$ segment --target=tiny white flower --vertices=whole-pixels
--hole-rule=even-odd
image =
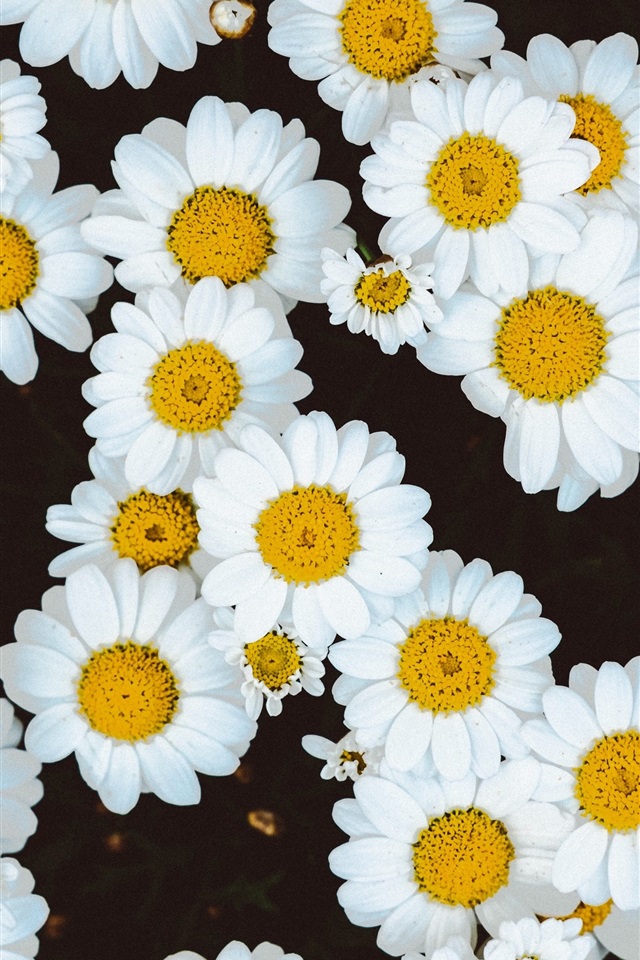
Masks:
[[[37,818],[31,808],[43,797],[43,783],[37,778],[42,766],[35,757],[17,746],[22,735],[22,724],[15,715],[13,706],[6,698],[0,698],[0,767],[2,775],[0,786],[0,854],[13,853],[22,850],[29,836],[33,834],[37,827]]]
[[[383,751],[381,747],[364,748],[358,744],[354,731],[349,731],[336,742],[331,741],[324,737],[310,734],[303,736],[302,743],[303,749],[312,756],[325,761],[325,765],[320,772],[321,778],[327,780],[334,778],[341,782],[348,778],[353,781],[364,775],[369,775],[378,773]]]
[[[39,94],[41,84],[35,77],[21,74],[20,66],[15,61],[6,58],[0,62],[0,190],[16,194],[34,177],[30,161],[40,159],[46,155],[51,148],[47,140],[38,133],[46,123],[46,102]]]
[[[8,960],[33,960],[39,950],[39,942],[35,934],[42,927],[49,913],[49,906],[43,897],[32,893],[35,883],[32,873],[21,866],[15,858],[3,857],[0,861],[0,954]]]

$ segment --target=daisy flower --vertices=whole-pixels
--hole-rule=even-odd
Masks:
[[[92,331],[81,302],[95,297],[112,285],[112,268],[83,242],[78,223],[89,214],[98,195],[96,188],[88,184],[71,187],[53,194],[60,170],[57,153],[50,151],[44,158],[33,163],[34,178],[16,195],[4,193],[0,199],[0,275],[2,282],[0,297],[0,333],[2,341],[1,369],[13,383],[23,384],[33,379],[39,365],[29,321],[40,332],[73,351],[84,351],[91,343]]]
[[[198,513],[203,548],[222,561],[207,575],[202,586],[203,597],[214,606],[235,605],[234,629],[244,642],[255,641],[270,631],[287,603],[295,631],[303,642],[318,650],[325,649],[337,633],[347,637],[358,637],[368,628],[371,618],[393,608],[393,599],[416,589],[432,535],[431,529],[421,518],[431,505],[429,495],[419,487],[401,484],[405,463],[390,434],[371,434],[363,421],[350,421],[338,431],[327,413],[315,412],[297,418],[278,441],[257,426],[247,426],[240,435],[237,449],[222,450],[215,460],[215,479],[196,478],[193,489],[202,508]]]
[[[218,954],[215,960],[302,960],[299,954],[285,953],[282,948],[266,941],[258,945],[254,950],[250,950],[246,945],[239,941],[232,941]],[[206,960],[201,955],[187,950],[169,956],[165,960]]]
[[[580,901],[572,912],[558,918],[564,920],[576,918],[582,922],[581,935],[591,935],[592,946],[586,960],[601,960],[608,952],[621,960],[638,960],[640,937],[640,910],[620,910],[610,899],[599,905],[591,905]],[[566,894],[558,894],[559,898],[569,896]]]
[[[214,609],[213,617],[216,628],[209,635],[208,641],[213,648],[222,652],[227,662],[239,668],[243,677],[241,692],[244,697],[247,713],[253,720],[257,720],[266,701],[266,712],[271,716],[278,716],[282,711],[282,700],[287,694],[296,695],[303,689],[313,696],[320,696],[324,691],[324,686],[320,679],[326,671],[316,653],[297,637],[293,628],[278,623],[267,633],[259,639],[246,643],[235,633],[233,610],[228,607]]]
[[[411,88],[411,102],[415,120],[392,122],[389,131],[371,141],[375,154],[362,162],[364,200],[376,212],[392,218],[383,228],[379,243],[389,254],[421,252],[425,259],[433,259],[434,293],[447,300],[469,275],[483,295],[492,295],[501,288],[515,296],[525,291],[530,256],[542,251],[560,253],[577,248],[580,237],[568,210],[559,201],[563,194],[583,184],[598,161],[598,150],[586,141],[570,139],[576,118],[569,104],[547,102],[539,97],[526,97],[521,82],[515,78],[499,78],[487,71],[473,78],[468,85],[455,78],[438,85],[420,81]]]
[[[637,910],[640,905],[639,865],[638,848],[640,837],[640,708],[639,657],[624,666],[606,661],[598,671],[584,664],[572,668],[569,687],[553,686],[543,694],[544,718],[525,723],[523,734],[533,751],[555,768],[556,786],[553,798],[576,811],[574,828],[559,848],[553,867],[552,881],[560,892],[576,891],[583,902],[600,905],[609,899],[622,910]]]
[[[542,256],[532,265],[526,294],[517,298],[486,298],[467,285],[444,305],[445,318],[432,332],[426,345],[418,350],[418,359],[434,373],[465,374],[461,387],[476,408],[504,420],[507,426],[504,459],[506,471],[529,493],[558,486],[574,461],[593,483],[607,487],[621,481],[622,489],[635,477],[640,440],[638,382],[639,289],[637,276],[622,280],[637,247],[636,223],[618,211],[594,211],[582,231],[580,248],[560,258]]]
[[[321,290],[327,298],[331,324],[335,325],[346,322],[351,333],[364,332],[376,340],[384,353],[395,354],[404,342],[416,347],[426,342],[427,334],[426,326],[443,318],[432,294],[431,264],[412,265],[411,258],[405,255],[391,257],[385,254],[367,266],[355,249],[350,248],[342,258],[336,251],[326,248],[321,251],[324,278],[321,283]]]
[[[37,132],[46,124],[46,101],[38,95],[41,85],[34,76],[21,76],[20,65],[8,58],[0,61],[0,190],[16,194],[33,178],[33,171],[29,161],[43,158],[51,149],[47,140]]]
[[[622,448],[623,467],[619,478],[616,482],[608,484],[599,483],[586,473],[573,457],[569,457],[565,470],[558,482],[558,489],[557,506],[560,511],[568,512],[576,509],[580,506],[594,493],[599,490],[601,498],[611,498],[617,496],[625,491],[637,478],[640,465],[639,455]]]
[[[497,13],[485,5],[457,0],[325,0],[274,0],[269,7],[268,20],[272,28],[268,40],[271,50],[290,58],[290,67],[296,75],[309,80],[321,80],[317,91],[327,104],[342,112],[342,132],[347,141],[361,145],[367,143],[383,126],[388,119],[406,106],[410,85],[438,63],[473,75],[485,67],[478,58],[488,56],[503,47],[504,35],[496,26]]]
[[[0,949],[3,960],[33,960],[39,949],[39,942],[35,934],[43,925],[49,913],[49,906],[43,897],[32,893],[35,883],[32,873],[13,858],[3,856],[0,860]]]
[[[585,960],[594,943],[593,937],[581,935],[581,923],[580,919],[561,920],[550,918],[542,922],[529,916],[516,921],[507,921],[500,924],[498,936],[490,941],[484,946],[483,953],[484,960],[529,960],[534,956],[539,960],[580,960]]]
[[[540,616],[541,607],[535,597],[523,593],[523,579],[512,571],[494,575],[488,562],[477,559],[465,566],[455,551],[431,552],[419,591],[397,601],[394,617],[360,638],[333,644],[328,657],[343,675],[334,686],[334,697],[346,705],[345,722],[356,729],[356,741],[365,747],[384,742],[385,757],[392,768],[408,771],[429,752],[439,776],[455,781],[472,772],[484,778],[498,772],[501,755],[512,758],[527,756],[529,750],[519,734],[519,712],[541,713],[543,691],[553,683],[549,654],[560,642],[560,633],[554,623]]]
[[[75,751],[81,774],[109,810],[124,814],[135,806],[141,792],[152,792],[166,802],[181,805],[199,803],[200,787],[195,771],[218,776],[233,773],[257,729],[243,708],[234,672],[206,642],[211,628],[211,611],[202,599],[195,601],[194,580],[169,567],[158,567],[141,576],[133,560],[123,558],[104,572],[90,564],[71,574],[63,587],[54,587],[43,596],[43,611],[25,610],[19,615],[15,628],[17,642],[2,648],[2,678],[13,701],[36,714],[26,731],[26,748],[43,762],[56,762]]]
[[[325,765],[320,772],[320,777],[325,780],[334,779],[342,781],[348,778],[353,781],[365,774],[369,775],[378,773],[383,752],[380,747],[363,748],[357,743],[355,731],[349,731],[336,743],[324,737],[312,734],[303,736],[301,741],[303,749],[312,756],[325,761]]]
[[[103,336],[92,349],[91,360],[101,372],[83,384],[83,396],[96,408],[83,423],[88,434],[97,438],[97,450],[106,457],[123,457],[126,482],[159,495],[166,495],[186,485],[198,473],[210,473],[217,451],[236,442],[242,425],[255,422],[275,430],[283,429],[298,413],[292,403],[304,397],[313,389],[309,376],[294,368],[302,356],[302,346],[291,337],[273,339],[276,318],[270,310],[255,306],[255,294],[246,283],[227,291],[219,277],[207,277],[195,284],[183,305],[175,294],[161,286],[149,292],[146,311],[126,303],[116,304],[111,314],[116,333]]]
[[[347,881],[338,889],[338,899],[353,924],[370,927],[380,925],[376,944],[394,957],[410,951],[422,951],[429,957],[452,936],[461,936],[474,945],[478,921],[495,937],[501,921],[536,915],[537,891],[547,889],[554,852],[570,828],[571,816],[552,804],[531,800],[541,774],[537,760],[530,758],[503,762],[497,774],[478,783],[473,774],[453,783],[434,778],[415,779],[411,790],[377,776],[361,777],[354,785],[355,801],[339,801],[334,807],[334,819],[351,837],[349,842],[333,850],[329,856],[330,870]]]
[[[638,160],[640,137],[637,121],[637,109],[639,92],[638,43],[632,36],[618,32],[599,43],[588,40],[577,41],[568,48],[560,39],[548,34],[536,36],[529,42],[526,60],[512,53],[504,51],[495,54],[491,61],[492,70],[499,74],[519,77],[530,93],[568,103],[577,115],[573,135],[591,143],[600,151],[600,162],[577,192],[588,203],[615,204],[636,213],[640,208],[640,184]]]
[[[351,205],[347,188],[329,180],[312,181],[319,158],[319,144],[304,135],[304,127],[298,119],[284,127],[280,115],[267,109],[251,113],[243,104],[226,104],[217,97],[203,97],[195,104],[186,126],[163,118],[145,127],[141,135],[125,135],[115,149],[114,175],[121,189],[105,194],[84,229],[85,239],[98,249],[124,261],[116,267],[116,279],[132,292],[156,285],[170,286],[181,278],[188,286],[207,276],[218,276],[226,286],[259,280],[274,288],[289,306],[298,299],[322,303],[320,253],[322,246],[335,246],[342,252],[351,241],[354,233],[340,223]]]
[[[41,781],[37,778],[41,770],[41,765],[36,758],[18,747],[22,732],[22,724],[14,714],[13,705],[4,698],[0,698],[0,766],[2,773],[2,781],[0,785],[0,854],[13,853],[22,850],[28,838],[35,833],[38,819],[30,808],[42,798],[43,788]]]
[[[455,936],[449,938],[444,946],[439,948],[429,955],[428,960],[476,960],[476,956],[468,941],[464,938],[459,936]],[[416,953],[412,952],[403,955],[402,960],[427,960],[425,953]]]

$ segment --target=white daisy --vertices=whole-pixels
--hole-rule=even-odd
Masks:
[[[581,934],[582,921],[578,919],[562,920],[551,918],[542,922],[529,916],[516,921],[507,921],[500,925],[498,936],[485,944],[483,951],[484,960],[529,960],[533,956],[540,960],[585,960],[595,942],[592,936]]]
[[[35,833],[38,819],[30,808],[42,798],[43,788],[41,781],[37,778],[42,766],[35,757],[18,747],[22,732],[22,724],[15,715],[13,705],[4,698],[0,698],[0,766],[2,773],[2,780],[0,784],[0,854],[13,853],[22,850],[28,838]]]
[[[152,792],[167,802],[182,805],[199,803],[200,787],[195,771],[211,775],[226,775],[234,772],[257,729],[243,708],[234,670],[206,643],[211,627],[211,611],[202,599],[195,601],[194,580],[167,566],[158,567],[141,576],[133,560],[123,558],[104,572],[90,564],[71,574],[63,587],[54,587],[43,596],[43,612],[28,609],[19,615],[15,629],[17,641],[2,648],[2,676],[11,699],[37,715],[26,730],[26,747],[42,762],[55,762],[75,751],[82,776],[110,811],[125,813],[134,808],[141,792]]]
[[[348,881],[338,889],[338,899],[353,924],[370,927],[380,925],[377,946],[394,957],[410,951],[422,951],[429,956],[456,934],[475,945],[477,921],[495,936],[502,921],[535,916],[539,893],[549,884],[553,855],[571,827],[571,815],[552,804],[532,800],[540,774],[540,765],[531,757],[523,760],[503,761],[496,776],[477,782],[473,774],[453,783],[433,778],[415,778],[408,788],[376,776],[361,777],[354,785],[355,800],[339,800],[334,807],[334,819],[351,837],[349,842],[333,850],[328,858],[332,872]]]
[[[405,255],[391,257],[385,254],[367,266],[355,249],[350,248],[342,258],[336,251],[326,248],[321,251],[324,278],[321,283],[321,290],[328,299],[331,323],[335,325],[346,322],[351,333],[363,332],[377,340],[384,353],[395,354],[404,342],[416,347],[426,342],[427,336],[426,326],[443,319],[432,293],[431,264],[412,265],[411,258]]]
[[[92,336],[90,324],[80,303],[96,296],[111,285],[113,277],[112,267],[85,244],[80,235],[79,222],[89,214],[98,195],[96,188],[88,184],[71,187],[53,194],[59,171],[59,159],[53,150],[33,164],[34,177],[16,196],[5,192],[0,198],[0,276],[3,282],[0,297],[0,334],[2,341],[2,355],[0,367],[11,381],[22,384],[34,379],[38,365],[30,323],[45,335],[73,351],[83,351],[91,344]]]
[[[30,161],[40,159],[46,155],[51,148],[47,140],[37,132],[46,124],[46,101],[38,95],[41,85],[34,76],[22,76],[19,64],[8,58],[0,61],[0,190],[16,194],[34,177]]]
[[[42,927],[49,913],[48,904],[42,896],[32,893],[35,883],[32,873],[13,858],[3,856],[0,860],[0,953],[3,960],[33,960],[39,949],[39,942],[35,934]]]
[[[392,122],[388,134],[381,134],[371,142],[376,154],[363,160],[364,199],[373,210],[391,218],[380,234],[380,246],[391,254],[421,252],[421,257],[433,260],[434,293],[447,300],[469,275],[484,295],[491,295],[502,289],[515,296],[525,291],[531,255],[542,251],[560,253],[577,248],[580,236],[571,219],[572,208],[562,204],[561,195],[583,184],[598,161],[598,150],[584,141],[570,138],[576,118],[570,106],[524,95],[521,81],[511,77],[501,79],[488,71],[474,77],[468,85],[455,78],[438,85],[420,81],[411,88],[411,103],[416,120]]]
[[[302,960],[299,954],[285,953],[283,949],[269,942],[263,942],[252,950],[240,941],[232,941],[217,955],[216,960]],[[164,960],[206,960],[200,955],[188,950],[169,956]]]
[[[471,771],[483,778],[497,773],[502,755],[511,758],[525,757],[529,751],[519,732],[521,724],[519,713],[541,713],[541,695],[553,682],[549,654],[560,642],[560,633],[554,623],[540,616],[541,606],[534,597],[523,593],[523,579],[512,571],[493,575],[490,565],[479,558],[465,566],[455,551],[431,552],[419,592],[397,600],[394,618],[372,628],[362,638],[334,643],[328,657],[343,675],[334,686],[334,698],[346,705],[345,722],[356,729],[356,741],[365,747],[384,742],[385,756],[392,769],[409,770],[429,752],[438,773],[451,781],[464,777]]]
[[[562,920],[577,919],[582,922],[581,935],[590,935],[591,947],[586,960],[603,960],[604,956],[609,952],[621,960],[638,960],[640,953],[640,910],[620,910],[610,899],[599,905],[587,904],[581,901],[569,912],[563,914],[556,907],[551,914]],[[575,895],[556,892],[559,901]]]
[[[637,67],[638,44],[635,38],[623,33],[618,33],[598,43],[588,40],[577,41],[568,48],[560,39],[548,34],[536,36],[528,43],[526,60],[512,53],[504,51],[495,54],[491,61],[492,70],[499,74],[519,77],[529,93],[568,103],[577,115],[573,135],[593,143],[600,151],[600,162],[577,192],[589,203],[614,203],[637,213],[640,208],[640,189],[639,166],[640,131],[637,118],[640,74]]]
[[[467,285],[444,305],[445,318],[432,332],[426,345],[418,351],[418,359],[433,372],[465,375],[461,387],[476,408],[506,421],[507,429],[504,457],[506,470],[530,493],[558,486],[575,462],[597,487],[619,484],[623,490],[635,475],[640,439],[639,406],[636,389],[640,374],[638,359],[640,289],[637,276],[622,280],[637,247],[637,225],[628,217],[614,210],[593,212],[582,231],[580,248],[562,257],[540,257],[531,267],[526,295],[512,299],[483,297]]]
[[[320,772],[320,778],[327,780],[334,778],[339,781],[343,781],[348,778],[353,781],[365,774],[369,775],[378,773],[383,753],[382,748],[378,747],[364,748],[358,744],[354,731],[349,731],[336,742],[331,741],[324,737],[310,734],[302,737],[302,748],[312,756],[325,761],[325,765]]]
[[[342,112],[342,131],[347,141],[364,145],[382,128],[386,121],[406,106],[410,85],[438,63],[473,75],[485,67],[478,58],[488,56],[503,47],[504,35],[496,26],[497,13],[485,5],[455,0],[321,0],[274,0],[269,7],[268,20],[272,27],[267,41],[272,50],[290,58],[291,71],[304,79],[321,81],[317,91],[326,103]]]
[[[319,158],[319,144],[304,135],[304,126],[296,119],[284,127],[281,117],[270,109],[250,113],[242,103],[226,104],[217,97],[202,97],[192,109],[187,126],[162,118],[145,127],[141,135],[125,135],[115,149],[114,175],[121,189],[104,195],[84,229],[84,238],[98,249],[124,261],[116,267],[116,278],[127,289],[135,291],[157,285],[169,286],[181,278],[190,285],[207,276],[219,276],[227,286],[259,280],[273,287],[289,305],[297,299],[322,302],[320,252],[324,245],[343,250],[352,242],[353,232],[340,223],[351,205],[347,188],[329,180],[312,181]]]
[[[91,353],[92,362],[102,372],[84,383],[83,396],[97,408],[83,423],[88,434],[97,438],[97,450],[106,457],[124,457],[124,471],[127,482],[162,496],[189,485],[191,479],[198,473],[210,473],[217,451],[236,442],[243,424],[258,423],[275,430],[282,429],[298,414],[293,404],[312,390],[311,378],[294,368],[302,356],[302,346],[291,337],[273,339],[276,317],[266,308],[256,307],[253,289],[244,283],[227,291],[219,277],[207,277],[193,286],[184,306],[175,294],[161,286],[148,293],[147,311],[121,302],[112,309],[112,320],[117,332],[99,339]]]
[[[427,958],[424,953],[411,952],[403,955],[402,960],[476,960],[476,956],[468,941],[464,937],[457,936],[449,938],[444,946],[437,949]]]
[[[638,475],[640,464],[639,455],[622,448],[623,467],[619,479],[613,483],[607,484],[599,483],[586,473],[573,457],[568,458],[569,464],[565,466],[565,470],[558,482],[558,489],[557,506],[560,511],[568,512],[576,509],[580,506],[594,493],[599,490],[601,498],[610,498],[620,495],[634,483]]]
[[[203,596],[214,606],[235,605],[234,629],[246,643],[267,634],[287,604],[294,627],[301,640],[319,651],[327,647],[337,633],[347,637],[361,636],[374,616],[390,616],[394,598],[416,589],[432,535],[431,529],[421,518],[431,505],[429,495],[419,487],[401,484],[405,463],[390,434],[371,434],[363,421],[350,421],[338,431],[327,413],[314,412],[297,418],[278,441],[257,426],[247,426],[239,436],[239,449],[220,451],[215,462],[215,479],[197,478],[193,489],[202,508],[198,513],[203,548],[222,561],[207,575],[202,586]]]
[[[582,664],[572,669],[569,687],[554,686],[543,694],[544,719],[531,720],[523,727],[523,735],[533,750],[552,766],[549,772],[555,779],[553,798],[576,811],[574,829],[560,847],[553,866],[553,883],[562,892],[576,891],[585,903],[600,904],[609,899],[622,910],[637,910],[640,905],[639,858],[640,821],[640,658],[634,658],[625,667],[613,662],[605,662],[599,671]]]

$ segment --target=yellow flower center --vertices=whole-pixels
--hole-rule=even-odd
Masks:
[[[290,582],[307,585],[312,582],[319,582],[344,573],[350,557],[359,547],[359,535],[354,512],[345,493],[336,494],[331,487],[312,484],[307,487],[296,486],[273,500],[261,513],[255,525],[257,542],[264,561],[273,567],[279,576]]]
[[[559,99],[572,107],[576,115],[576,123],[571,137],[587,140],[600,150],[600,161],[587,181],[576,190],[583,195],[606,188],[610,189],[612,180],[620,174],[627,147],[627,135],[622,126],[622,122],[614,115],[608,104],[600,103],[590,94],[578,94],[575,98],[563,94]]]
[[[486,639],[468,621],[446,617],[441,619],[424,619],[411,629],[401,647],[398,676],[410,699],[424,709],[436,713],[462,711],[481,702],[494,686],[493,670],[497,655]]]
[[[400,269],[388,274],[381,267],[374,272],[366,274],[360,279],[354,291],[357,300],[373,312],[386,314],[392,313],[400,306],[408,301],[411,291],[411,285]]]
[[[271,219],[265,206],[260,205],[254,196],[235,188],[202,186],[184,200],[182,207],[174,213],[167,231],[167,245],[179,265],[186,280],[193,284],[207,276],[218,276],[227,287],[259,276],[266,265],[267,258],[274,252],[275,236],[271,229]]]
[[[125,642],[118,642],[107,648],[96,651],[83,666],[78,686],[78,700],[81,713],[85,715],[91,727],[107,737],[132,742],[143,740],[160,732],[172,719],[177,709],[179,697],[177,682],[169,666],[152,646],[140,645],[130,640]]]
[[[340,756],[340,764],[346,764],[350,762],[356,762],[357,775],[362,775],[366,767],[366,763],[361,753],[356,751],[343,750]]]
[[[348,0],[339,17],[343,51],[356,69],[375,78],[401,82],[434,60],[436,31],[426,0]]]
[[[500,370],[503,378],[526,399],[535,398],[543,402],[560,402],[584,390],[601,372],[606,358],[605,347],[608,336],[603,318],[581,297],[550,286],[530,292],[525,299],[514,300],[508,307],[503,308],[495,341],[495,364]]]
[[[161,496],[142,490],[118,504],[119,512],[114,519],[111,529],[111,538],[120,557],[133,558],[142,573],[158,565],[177,567],[188,559],[198,545],[199,526],[196,519],[196,509],[191,495],[179,490],[165,496]]]
[[[499,820],[493,820],[482,810],[472,807],[466,810],[455,809],[431,820],[427,828],[423,829],[413,847],[414,878],[420,890],[438,902],[450,906],[474,907],[495,895],[509,881],[509,867],[516,854],[504,824]]]
[[[610,913],[612,906],[612,900],[610,899],[598,906],[594,906],[580,902],[576,908],[571,914],[557,918],[563,920],[578,918],[582,920],[583,925],[581,930],[581,934],[591,933],[597,926],[601,925]]]
[[[302,665],[302,660],[295,642],[288,637],[276,633],[270,632],[258,640],[245,645],[244,652],[255,679],[263,683],[271,690],[278,690],[289,682]]]
[[[17,306],[31,294],[35,288],[39,270],[39,255],[35,244],[24,227],[12,220],[0,217],[0,310],[6,310]]]
[[[625,831],[636,830],[640,825],[640,731],[630,730],[624,733],[605,736],[598,740],[585,756],[577,772],[575,791],[584,815],[598,822],[610,831]]]
[[[474,231],[479,228],[487,228],[496,223],[505,221],[521,198],[518,160],[493,139],[481,134],[473,136],[466,133],[459,137],[453,138],[441,149],[428,174],[426,184],[430,192],[430,199],[440,212],[449,226]]]
[[[204,432],[214,429],[221,429],[240,402],[242,385],[235,364],[208,341],[197,341],[169,351],[157,364],[147,382],[150,391],[148,399],[153,410],[160,420],[178,431],[189,432]]]

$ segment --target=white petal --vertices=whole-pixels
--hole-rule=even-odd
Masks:
[[[577,828],[562,843],[556,855],[552,869],[552,882],[562,892],[568,892],[577,889],[598,867],[605,855],[608,843],[608,835],[606,829],[594,821],[588,821]]]
[[[470,738],[462,716],[458,713],[454,712],[448,714],[439,713],[434,717],[432,741],[431,746],[434,763],[439,773],[447,780],[459,780],[466,776],[469,770],[471,762],[471,747]]]
[[[371,776],[360,778],[354,785],[354,793],[363,813],[374,825],[379,832],[393,839],[408,843],[413,843],[419,831],[426,826],[427,817],[416,801],[407,793],[397,785],[381,778]]]
[[[631,683],[623,666],[614,662],[607,661],[601,666],[597,676],[594,693],[596,717],[605,735],[610,735],[617,732],[626,730],[630,726],[633,704],[633,691]]]
[[[336,576],[318,586],[318,598],[321,610],[326,620],[337,633],[346,639],[351,639],[362,635],[367,630],[370,620],[368,608],[360,593],[345,577]]]
[[[91,648],[115,642],[120,635],[120,625],[117,607],[112,590],[104,574],[96,566],[88,565],[70,576],[66,582],[66,596],[68,608],[74,624],[80,635]]]

